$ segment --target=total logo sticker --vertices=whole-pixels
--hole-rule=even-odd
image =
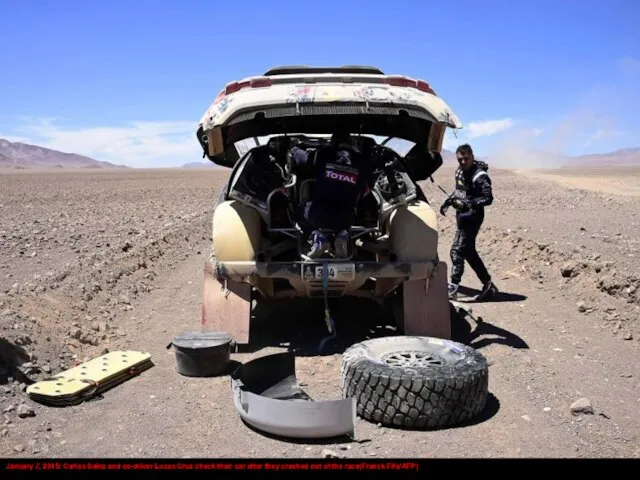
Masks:
[[[337,172],[330,170],[326,170],[326,177],[330,179],[348,183],[355,184],[357,183],[357,176],[353,174],[347,173]]]

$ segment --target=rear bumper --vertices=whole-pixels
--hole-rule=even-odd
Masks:
[[[242,365],[232,374],[232,387],[234,406],[243,420],[255,428],[269,434],[287,438],[300,438],[309,439],[348,436],[355,440],[356,403],[354,398],[324,401],[314,401],[300,388],[295,371],[295,359],[292,351],[257,358]]]
[[[305,273],[310,268],[323,267],[323,262],[310,262],[298,261],[296,262],[216,262],[207,264],[207,269],[220,280],[248,281],[251,277],[299,281],[305,279]],[[427,262],[327,262],[331,265],[353,266],[354,278],[346,280],[335,280],[332,282],[360,282],[370,278],[378,279],[382,278],[412,280],[432,277],[439,261],[435,260]],[[318,279],[309,279],[309,283],[314,283]]]

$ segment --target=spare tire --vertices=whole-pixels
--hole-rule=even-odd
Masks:
[[[368,421],[390,427],[427,428],[452,426],[469,421],[485,408],[488,397],[488,365],[485,357],[473,348],[453,341],[427,337],[405,336],[394,336],[367,340],[351,346],[344,352],[341,370],[341,387],[343,398],[352,397],[356,398],[357,414]]]

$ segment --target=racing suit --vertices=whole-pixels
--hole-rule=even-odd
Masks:
[[[333,146],[321,147],[313,154],[293,145],[290,151],[295,171],[313,169],[316,178],[312,199],[301,206],[303,210],[299,214],[301,227],[307,236],[313,235],[315,250],[323,248],[329,242],[323,230],[332,230],[337,233],[336,248],[337,257],[347,256],[344,251],[338,252],[338,239],[340,240],[341,250],[346,249],[345,244],[348,240],[348,232],[355,218],[355,211],[358,199],[372,188],[372,170],[365,158],[353,148],[342,145],[338,147]],[[316,256],[313,247],[310,256]]]
[[[471,168],[466,172],[458,168],[455,175],[455,190],[452,196],[443,204],[443,209],[452,204],[456,209],[456,220],[457,228],[450,253],[452,263],[451,284],[457,286],[461,281],[464,271],[464,264],[466,260],[484,286],[491,284],[491,277],[486,268],[476,249],[476,238],[484,220],[484,207],[492,204],[493,200],[492,186],[490,178],[487,172],[488,168],[486,163],[476,160]]]

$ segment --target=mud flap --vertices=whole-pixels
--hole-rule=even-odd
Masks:
[[[416,336],[426,336],[447,339],[451,339],[451,315],[447,287],[447,264],[440,261],[434,274],[430,279],[411,280],[403,282],[403,311],[404,321],[403,330],[405,335]]]
[[[204,287],[202,309],[202,326],[204,330],[212,330],[229,333],[237,344],[247,344],[249,340],[249,334],[251,314],[251,284],[227,280],[222,281],[217,278],[212,263],[206,261],[204,269]]]

